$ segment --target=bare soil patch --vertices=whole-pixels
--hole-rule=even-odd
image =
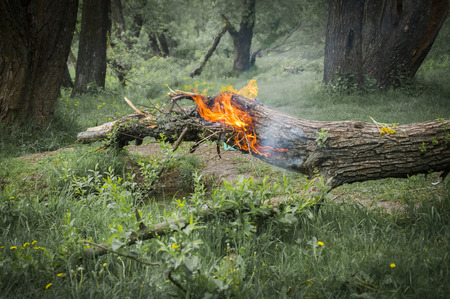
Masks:
[[[219,155],[215,146],[200,145],[192,155],[200,158],[203,165],[201,170],[204,175],[208,177],[211,177],[222,180],[234,181],[238,179],[239,175],[246,177],[252,176],[250,174],[241,172],[237,167],[244,162],[239,160],[245,159],[247,163],[256,163],[257,159],[247,154],[245,154],[237,150],[227,151],[221,149]],[[143,156],[158,156],[160,147],[158,143],[150,143],[137,146],[128,146],[127,149],[131,154],[137,154]]]

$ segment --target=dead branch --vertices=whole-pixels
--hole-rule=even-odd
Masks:
[[[210,47],[203,60],[199,67],[196,68],[190,75],[192,78],[201,74],[205,65],[216,49],[222,37],[227,31],[227,26],[224,26],[221,31],[217,34],[215,36],[213,42]]]
[[[180,217],[180,218],[156,224],[150,227],[146,227],[145,225],[141,224],[138,230],[132,233],[131,234],[127,242],[128,246],[134,245],[138,241],[149,240],[158,237],[177,231],[183,230],[189,224],[190,218],[188,217]],[[219,211],[213,210],[208,207],[197,212],[195,216],[199,218],[200,221],[207,221],[213,218],[213,216],[221,214],[223,215],[234,214],[235,209],[234,207]],[[107,243],[103,243],[101,244],[97,244],[93,247],[89,248],[84,251],[84,257],[91,258],[102,255],[112,251]],[[279,209],[281,209],[288,201],[288,199],[275,198],[265,202],[263,204],[270,207],[269,215],[275,215]],[[259,218],[267,218],[268,216],[262,213]],[[309,201],[310,205],[313,205],[315,201]],[[312,196],[314,196],[311,192]]]

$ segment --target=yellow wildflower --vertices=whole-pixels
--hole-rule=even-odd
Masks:
[[[170,247],[173,249],[178,249],[179,247],[179,245],[175,244],[174,244]]]
[[[15,246],[11,246],[10,249],[13,250],[17,249],[17,247]]]
[[[320,241],[319,240],[317,244],[320,246],[324,246],[324,243]]]
[[[183,207],[184,204],[182,203],[180,203],[176,206],[181,207]]]
[[[35,240],[30,244],[33,245],[37,243],[37,241]]]
[[[52,285],[52,283],[50,283],[46,285],[45,289],[49,289]]]
[[[101,266],[106,267],[107,265],[107,263],[105,263]]]
[[[395,263],[391,263],[390,266],[391,268],[395,268],[396,266],[396,264]]]
[[[57,276],[59,277],[61,277],[65,274],[61,273],[58,273]]]

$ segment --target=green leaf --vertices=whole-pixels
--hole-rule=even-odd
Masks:
[[[126,243],[123,242],[117,239],[113,239],[112,244],[111,243],[112,250],[116,251],[117,250],[124,246]]]

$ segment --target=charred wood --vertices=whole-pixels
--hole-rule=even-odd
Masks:
[[[333,188],[348,183],[392,177],[406,177],[421,173],[438,172],[450,170],[450,144],[449,119],[443,119],[397,126],[389,132],[383,131],[379,124],[354,121],[343,121],[325,122],[300,119],[280,112],[258,101],[232,94],[232,104],[246,111],[252,118],[255,133],[260,146],[275,148],[267,156],[250,149],[250,153],[263,161],[282,168],[312,176],[318,174],[328,179]],[[148,114],[133,114],[113,123],[109,123],[97,128],[92,128],[77,135],[80,142],[89,142],[106,137],[108,132],[116,131],[114,143],[119,146],[123,146],[129,141],[150,136],[158,139],[163,133],[169,142],[175,142],[184,129],[189,128],[183,140],[197,142],[212,134],[211,140],[224,142],[236,148],[236,141],[232,137],[235,132],[231,127],[223,124],[207,122],[199,115],[195,106],[181,110],[162,113],[156,118]],[[174,101],[186,98],[193,99],[197,95],[181,92],[175,92],[171,94]],[[209,97],[201,97],[210,106],[221,94]],[[213,134],[221,129],[224,134]]]

